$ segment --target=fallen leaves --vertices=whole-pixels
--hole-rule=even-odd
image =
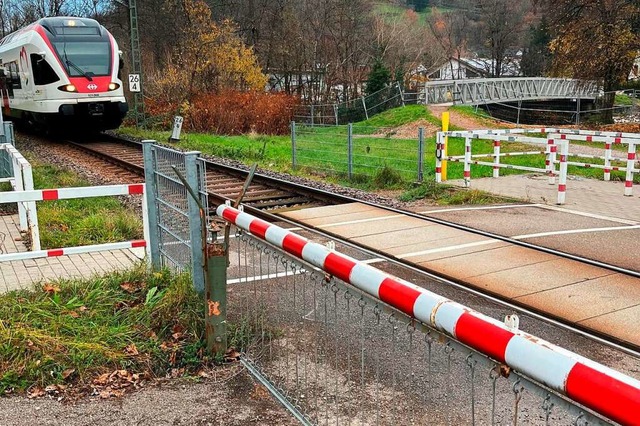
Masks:
[[[133,343],[129,344],[124,350],[125,353],[130,356],[138,356],[139,354],[139,352],[135,344]]]
[[[60,292],[60,287],[54,284],[48,283],[47,283],[43,285],[43,291],[49,294],[54,294]]]
[[[123,370],[116,370],[110,373],[104,373],[94,379],[92,383],[93,385],[93,395],[97,395],[103,399],[122,397],[127,390],[131,388],[136,389],[141,387],[141,381],[144,375],[132,373],[127,370],[121,369]]]

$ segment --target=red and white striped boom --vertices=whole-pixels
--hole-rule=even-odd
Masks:
[[[290,254],[311,264],[422,322],[440,331],[462,343],[567,396],[573,400],[612,420],[624,424],[640,424],[640,381],[593,361],[518,330],[509,329],[503,323],[411,283],[383,272],[364,263],[315,243],[277,226],[225,205],[217,207],[217,214],[229,222],[259,238],[268,242]]]

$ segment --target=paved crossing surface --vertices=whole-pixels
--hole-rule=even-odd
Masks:
[[[430,222],[420,218],[405,216],[359,203],[347,204],[286,212],[281,215],[300,223],[319,228],[325,232],[409,262],[418,267],[539,312],[640,347],[640,335],[634,331],[640,321],[640,279],[577,261],[518,246],[496,239]],[[620,239],[619,222],[576,215],[580,226],[572,230],[589,234],[596,224],[598,229],[610,227]],[[556,221],[550,220],[548,229],[566,233],[572,231],[570,224],[554,225]],[[628,235],[633,241],[640,233],[632,223],[621,225],[629,227],[636,233]],[[520,210],[535,209],[540,215],[538,206],[520,206]],[[526,219],[521,219],[522,225],[513,229],[526,228]],[[547,210],[552,214],[558,214],[557,210]],[[621,252],[617,256],[624,257],[627,253]],[[481,211],[474,211],[476,218]],[[509,206],[504,211],[513,211]],[[621,201],[626,198],[619,194]]]
[[[13,290],[28,288],[37,283],[41,283],[53,280],[69,278],[87,278],[119,270],[129,269],[139,263],[144,256],[144,248],[139,249],[119,250],[28,260],[0,262],[0,293]],[[27,248],[16,225],[19,221],[17,215],[5,215],[0,217],[0,250],[4,253],[26,252]]]

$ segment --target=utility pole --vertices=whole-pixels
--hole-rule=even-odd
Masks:
[[[133,114],[134,112],[137,127],[141,127],[145,123],[144,102],[144,98],[143,94],[144,90],[144,86],[142,76],[142,64],[138,26],[138,18],[136,0],[129,0],[130,29],[131,45],[131,72],[129,78],[132,79],[131,75],[137,75],[139,80],[137,85],[138,91],[133,92]],[[131,79],[130,81],[130,88],[131,86]]]

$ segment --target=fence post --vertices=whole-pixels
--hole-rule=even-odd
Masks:
[[[334,104],[333,106],[334,110],[335,120],[335,124],[336,126],[339,125],[338,111],[338,107],[337,104]]]
[[[628,147],[628,156],[626,168],[626,176],[624,196],[632,196],[633,190],[633,175],[636,156],[636,146],[633,142],[629,142]]]
[[[404,93],[401,86],[400,82],[397,82],[399,92],[401,99],[402,105],[403,107],[407,105],[405,105]]]
[[[27,222],[31,239],[31,247],[32,251],[37,251],[41,250],[39,228],[36,202],[33,201],[25,203],[26,208]],[[27,163],[23,165],[22,170],[24,190],[33,190],[34,188],[32,169],[31,165]]]
[[[348,145],[348,178],[350,179],[352,178],[353,170],[353,127],[352,123],[348,123],[348,135],[347,139]]]
[[[296,122],[292,120],[291,125],[291,132],[292,154],[292,166],[293,170],[296,170],[297,166],[296,141]]]
[[[471,163],[471,138],[467,137],[465,139],[465,147],[464,170],[464,187],[471,187],[470,179],[471,175],[470,171]]]
[[[422,182],[424,178],[424,171],[423,173],[424,167],[424,128],[419,126],[418,131],[418,182]]]
[[[206,257],[206,271],[207,277],[205,293],[205,323],[207,342],[207,353],[219,355],[224,354],[227,348],[227,260],[226,249],[224,244],[217,243],[217,233],[213,232],[212,237],[213,243],[207,244]]]
[[[497,179],[500,175],[500,160],[501,142],[498,140],[494,140],[494,156],[493,177]]]
[[[188,196],[189,228],[191,252],[192,279],[195,290],[199,293],[204,293],[204,266],[202,232],[202,224],[201,220],[207,220],[200,217],[200,209],[196,200]],[[197,159],[201,152],[193,151],[185,153],[185,163],[186,181],[197,195],[200,191],[197,164]]]
[[[557,204],[561,205],[565,203],[566,193],[567,174],[568,164],[567,165],[569,149],[569,144],[567,140],[562,140],[561,143],[560,168],[560,172],[558,190],[558,195]]]
[[[142,140],[145,175],[146,189],[146,200],[142,201],[146,203],[148,211],[149,231],[148,242],[150,246],[149,252],[151,257],[150,262],[153,269],[160,269],[161,265],[160,250],[160,243],[158,226],[159,220],[159,215],[157,199],[157,185],[155,177],[154,145],[156,141],[152,140]]]
[[[556,181],[556,174],[555,167],[556,161],[557,145],[554,139],[548,139],[548,149],[547,153],[546,166],[547,172],[549,176],[548,185],[555,185]]]
[[[365,96],[361,97],[361,98],[365,114],[366,119],[368,120],[369,118],[367,109],[366,105]]]
[[[604,171],[604,180],[606,181],[610,181],[611,175],[611,163],[612,153],[611,142],[606,142],[605,145],[605,150]]]
[[[577,103],[576,120],[576,125],[579,125],[580,123],[581,105],[581,100],[579,96],[577,99]]]
[[[311,123],[312,128],[314,125],[314,114],[315,116],[314,105],[312,104],[310,105]]]
[[[22,168],[19,160],[16,156],[12,156],[12,162],[13,176],[15,180],[15,191],[24,191],[25,189],[23,179]],[[20,202],[17,203],[19,216],[20,228],[21,231],[27,231],[28,229],[27,212],[25,207],[25,203]]]

